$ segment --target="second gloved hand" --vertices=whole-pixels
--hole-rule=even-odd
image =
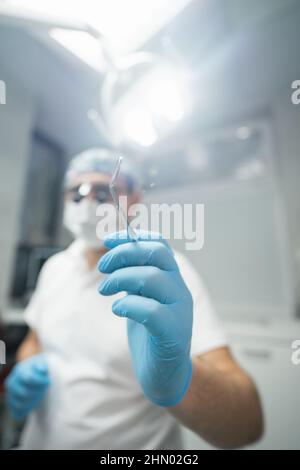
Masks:
[[[100,287],[100,293],[104,295],[111,295],[123,291],[127,291],[127,296],[115,302],[112,308],[114,313],[119,316],[128,318],[128,332],[129,344],[135,373],[144,393],[149,400],[158,405],[168,407],[177,405],[187,392],[191,380],[192,370],[190,355],[190,347],[192,331],[193,304],[192,297],[182,278],[173,254],[167,243],[156,235],[147,232],[139,234],[139,241],[133,242],[128,238],[126,232],[120,232],[105,239],[105,246],[111,250],[100,259],[99,268],[102,272],[110,274]]]
[[[15,365],[5,382],[6,397],[8,406],[12,415],[15,420],[20,420],[25,418],[33,409],[37,407],[45,395],[50,383],[47,363],[44,354],[38,354]]]

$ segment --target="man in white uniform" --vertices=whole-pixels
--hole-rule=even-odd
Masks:
[[[106,276],[96,269],[98,259],[108,251],[95,237],[95,212],[93,204],[109,201],[108,184],[111,177],[111,156],[97,150],[85,152],[72,162],[67,175],[66,208],[65,222],[76,238],[69,248],[51,258],[43,267],[35,293],[25,313],[30,332],[18,351],[17,363],[6,383],[8,403],[14,418],[19,419],[29,416],[21,440],[22,448],[31,449],[182,449],[180,423],[184,424],[214,445],[221,447],[239,447],[255,441],[262,434],[262,414],[258,396],[253,382],[236,364],[229,351],[226,339],[218,323],[204,287],[197,273],[182,255],[176,254],[175,259],[185,285],[178,286],[193,299],[193,317],[192,338],[188,345],[188,360],[192,365],[189,380],[189,365],[176,349],[176,366],[167,380],[168,369],[162,364],[154,364],[153,369],[161,372],[159,377],[151,377],[152,357],[149,353],[141,366],[134,341],[126,327],[127,320],[112,312],[112,298],[102,289],[103,296],[98,293],[99,284]],[[125,172],[120,177],[120,191],[128,195],[129,203],[135,203],[138,197],[133,176]],[[188,302],[182,315],[188,318]],[[122,296],[118,293],[112,297],[114,301]],[[77,208],[82,205],[80,218]],[[182,324],[182,337],[186,330]],[[184,374],[177,372],[181,367]]]

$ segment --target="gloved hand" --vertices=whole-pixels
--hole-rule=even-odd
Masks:
[[[186,393],[190,384],[192,372],[190,349],[192,330],[193,306],[192,297],[181,276],[171,248],[159,235],[146,232],[139,232],[138,242],[129,240],[126,232],[120,232],[107,237],[104,241],[105,246],[110,249],[100,260],[98,268],[101,272],[110,274],[100,285],[99,292],[103,295],[111,295],[123,291],[128,292],[125,297],[114,302],[112,309],[116,315],[128,318],[128,336],[134,370],[138,381],[146,397],[155,404],[166,407],[174,406],[180,402]]]
[[[36,408],[44,397],[48,388],[50,381],[48,374],[48,367],[44,354],[38,354],[15,365],[5,382],[6,396],[8,406],[12,415],[15,420],[20,420],[24,418],[35,408]]]

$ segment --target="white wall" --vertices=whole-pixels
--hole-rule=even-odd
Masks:
[[[22,88],[22,83],[12,79],[0,69],[0,79],[5,80],[7,96],[5,105],[0,105],[0,314],[7,302],[7,295],[10,283],[14,257],[14,252],[19,231],[18,226],[20,218],[20,207],[24,190],[24,185],[28,160],[32,126],[33,122],[33,100]]]
[[[296,263],[296,253],[300,248],[300,105],[297,106],[292,104],[290,82],[286,86],[282,91],[274,100],[273,108],[274,122],[274,126],[276,138],[275,145],[275,156],[277,160],[277,172],[287,215],[288,231],[291,254],[291,260],[294,277],[296,281],[295,287],[297,292],[298,302],[300,305],[300,270]],[[295,76],[293,80],[299,79],[300,76]]]
[[[261,181],[238,182],[230,181],[221,185],[213,184],[205,187],[195,184],[180,188],[169,189],[151,193],[148,197],[148,202],[163,203],[195,204],[201,203],[205,204],[205,242],[202,251],[186,251],[185,246],[186,240],[171,240],[174,248],[185,253],[189,258],[203,278],[210,292],[217,311],[224,320],[233,319],[239,320],[260,321],[292,317],[294,310],[287,278],[286,258],[288,250],[279,236],[279,225],[276,215],[276,201],[272,186],[266,178]],[[192,223],[195,231],[196,222]]]
[[[251,448],[263,450],[298,450],[300,445],[299,430],[300,406],[300,367],[293,364],[291,358],[292,352],[291,345],[299,325],[295,324],[287,325],[279,324],[272,328],[263,326],[254,329],[249,325],[231,328],[232,324],[226,329],[231,342],[233,354],[244,369],[254,378],[261,396],[265,418],[265,432],[263,438]],[[210,449],[211,447],[197,436],[186,429],[184,433],[186,449]]]

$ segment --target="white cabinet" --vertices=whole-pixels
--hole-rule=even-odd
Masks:
[[[292,364],[291,355],[292,355],[291,342],[287,343],[281,343],[249,340],[249,342],[235,342],[233,350],[241,364],[254,378],[260,391],[265,414],[266,426],[265,436],[259,444],[254,447],[264,449],[300,449],[300,367]]]
[[[300,326],[295,322],[295,326],[289,334],[279,332],[271,336],[269,331],[265,336],[262,332],[256,336],[246,336],[247,326],[242,327],[244,334],[232,336],[232,350],[239,363],[252,375],[259,389],[264,407],[266,426],[265,434],[262,440],[252,448],[265,449],[300,449],[300,366],[293,365],[291,358],[292,354],[291,344],[294,339],[300,339]],[[185,438],[188,449],[196,448],[203,449],[210,447],[190,432],[185,431]]]

